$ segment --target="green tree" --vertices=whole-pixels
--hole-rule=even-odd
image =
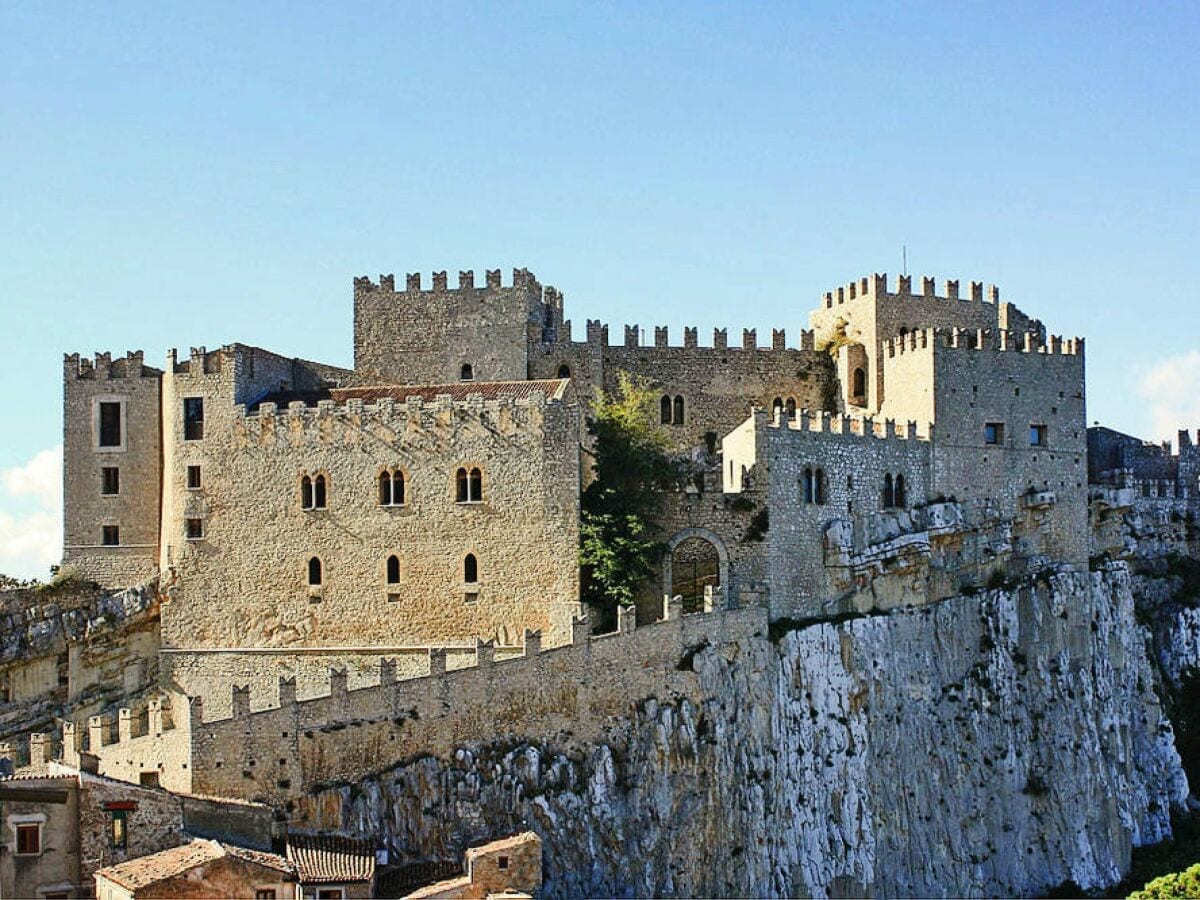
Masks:
[[[663,492],[676,484],[681,475],[681,466],[667,454],[668,441],[665,434],[654,424],[659,395],[646,383],[620,372],[617,388],[612,394],[597,394],[587,426],[594,439],[595,480],[583,493],[581,508],[581,574],[583,599],[599,618],[598,627],[608,629],[615,623],[616,606],[631,604],[661,557],[663,546],[655,538],[662,512]]]
[[[1174,898],[1200,898],[1200,863],[1191,866],[1183,871],[1162,876],[1147,883],[1141,891],[1136,891],[1129,895],[1132,900],[1174,900]]]

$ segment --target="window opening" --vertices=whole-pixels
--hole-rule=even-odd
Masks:
[[[318,474],[314,481],[313,507],[316,509],[325,509],[327,506],[327,481],[324,475]]]
[[[460,380],[465,381],[470,381],[474,379],[473,366],[468,363],[462,365],[460,372]]]
[[[478,562],[475,554],[467,554],[464,560],[464,582],[468,584],[478,584]]]
[[[99,447],[121,447],[122,441],[121,402],[100,402],[99,407],[100,430],[99,437]]]
[[[191,540],[194,540],[203,538],[203,521],[199,518],[186,518],[186,537]]]
[[[102,467],[102,488],[101,493],[105,495],[116,495],[120,493],[119,467]]]
[[[197,489],[201,488],[201,467],[198,465],[187,465],[187,487],[190,489]]]
[[[102,527],[102,544],[105,546],[118,546],[120,542],[119,537],[119,526],[115,525],[106,525]]]
[[[669,396],[664,395],[661,399],[660,404],[660,424],[671,424],[672,420],[672,402]]]
[[[684,425],[685,409],[684,397],[677,395],[674,399],[674,410],[673,425]]]
[[[110,827],[111,846],[113,850],[126,850],[128,841],[127,822],[127,811],[123,810],[115,810],[111,812]]]
[[[184,398],[184,440],[202,440],[204,435],[204,411],[203,398],[199,397]]]
[[[398,584],[400,581],[400,561],[396,555],[392,555],[388,557],[386,565],[386,578],[388,584]]]
[[[308,574],[308,584],[311,586],[322,586],[322,564],[320,559],[314,556],[309,560],[307,568]]]

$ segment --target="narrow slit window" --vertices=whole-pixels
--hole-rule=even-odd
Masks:
[[[464,560],[463,573],[464,571],[464,582],[468,584],[478,584],[478,562],[475,554],[467,554]]]
[[[685,402],[683,396],[676,396],[674,399],[674,409],[673,424],[678,425],[683,425],[685,421]]]
[[[475,502],[482,502],[482,474],[480,468],[472,468],[470,472],[468,488],[470,501]]]
[[[803,472],[801,481],[802,495],[802,499],[805,504],[811,504],[815,502],[813,487],[813,474],[812,469],[806,467]]]
[[[201,488],[201,467],[198,465],[187,465],[187,485],[188,489],[196,490]]]
[[[396,471],[392,473],[392,505],[404,505],[406,501],[405,498],[405,476],[403,471]]]
[[[386,506],[392,505],[392,478],[390,472],[385,471],[380,473],[378,481],[379,491],[379,505]]]
[[[664,395],[661,399],[660,404],[660,424],[671,424],[672,418],[672,402],[669,396]]]
[[[321,560],[314,556],[308,561],[307,570],[307,577],[309,586],[317,587],[323,584],[323,569]]]
[[[118,495],[120,492],[120,472],[118,467],[102,467],[102,486],[101,493],[105,495]]]
[[[184,398],[184,440],[201,440],[204,436],[204,400],[200,397]]]
[[[318,474],[314,480],[313,485],[313,509],[325,509],[327,506],[327,480],[324,475]]]
[[[314,496],[312,479],[306,475],[301,479],[301,505],[303,510],[309,510],[313,508]]]
[[[894,505],[899,508],[906,508],[906,488],[904,474],[898,474],[895,479],[894,486]]]
[[[466,469],[460,467],[456,472],[456,502],[461,503],[466,503],[469,499],[468,474]]]
[[[893,478],[890,473],[885,475],[882,493],[882,504],[883,508],[892,508],[895,504],[895,500]]]
[[[797,406],[796,401],[794,397],[789,397],[786,402],[785,407],[786,415],[789,420],[795,419]]]
[[[814,480],[813,491],[815,499],[815,503],[819,505],[824,505],[826,501],[825,494],[825,474],[823,468],[817,468],[814,473]]]
[[[111,846],[113,850],[126,850],[128,841],[127,818],[127,810],[113,810],[111,814],[110,825]]]
[[[390,555],[387,560],[386,567],[386,576],[387,584],[394,585],[400,583],[400,563],[399,558],[395,555]]]

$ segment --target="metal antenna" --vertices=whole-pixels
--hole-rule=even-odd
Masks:
[[[907,254],[906,245],[902,243],[902,274],[906,276],[908,275],[907,262]]]

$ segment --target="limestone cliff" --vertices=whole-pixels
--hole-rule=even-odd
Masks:
[[[562,752],[562,735],[500,734],[492,744],[460,747],[450,758],[424,757],[354,786],[330,790],[319,800],[339,810],[346,828],[376,833],[408,856],[452,860],[469,844],[529,826],[545,841],[545,896],[680,895],[1028,895],[1070,879],[1087,889],[1117,882],[1128,863],[1131,846],[1159,841],[1170,832],[1169,811],[1187,800],[1188,787],[1156,694],[1145,630],[1136,623],[1129,570],[1119,563],[1090,574],[1060,574],[1016,588],[953,598],[933,606],[844,621],[818,623],[698,649],[679,660],[698,674],[705,699],[699,704],[670,696],[648,697],[611,722],[606,739],[573,756]]]

